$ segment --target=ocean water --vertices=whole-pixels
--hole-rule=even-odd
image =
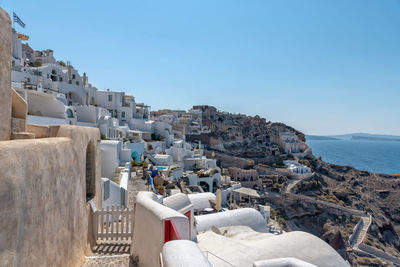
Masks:
[[[380,173],[391,174],[400,174],[400,141],[373,141],[351,140],[310,140],[306,142],[312,149],[314,155],[318,157],[321,156],[323,161],[340,165],[352,166],[357,169]]]

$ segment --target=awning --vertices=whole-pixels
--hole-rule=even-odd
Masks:
[[[256,190],[250,188],[240,187],[242,188],[235,189],[232,191],[239,193],[250,196],[256,198],[260,198],[260,196],[257,192]]]

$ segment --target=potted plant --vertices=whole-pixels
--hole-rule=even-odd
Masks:
[[[156,186],[158,187],[156,188],[158,193],[162,195],[164,194],[165,189],[163,185],[158,185],[160,186]]]

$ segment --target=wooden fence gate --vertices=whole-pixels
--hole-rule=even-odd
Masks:
[[[111,208],[107,207],[106,209],[97,210],[94,212],[93,223],[93,228],[94,236],[95,240],[126,240],[131,239],[133,234],[134,212],[133,210],[124,209],[118,206],[111,206]]]

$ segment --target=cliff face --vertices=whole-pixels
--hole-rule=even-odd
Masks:
[[[365,171],[361,171],[348,166],[341,166],[327,163],[313,157],[309,157],[308,160],[314,171],[319,174],[319,178],[322,182],[318,188],[312,188],[304,186],[307,182],[302,182],[297,185],[297,193],[315,197],[327,201],[351,208],[365,211],[372,215],[373,222],[367,236],[366,243],[385,251],[395,256],[400,257],[400,239],[398,233],[400,229],[400,175],[389,175],[373,173]]]
[[[225,153],[229,155],[243,158],[252,159],[257,163],[264,163],[273,162],[276,158],[276,153],[272,151],[284,152],[282,144],[279,135],[280,132],[295,132],[300,140],[304,140],[304,134],[282,123],[275,123],[267,122],[265,118],[248,116],[241,114],[233,114],[218,111],[215,107],[207,106],[194,106],[194,109],[198,109],[202,110],[202,123],[210,128],[211,134],[209,148]]]
[[[310,179],[299,182],[295,187],[293,193],[308,196],[342,206],[367,212],[373,216],[373,222],[364,240],[365,244],[381,249],[395,256],[400,257],[400,240],[399,236],[400,226],[400,175],[386,175],[357,170],[352,167],[329,164],[310,155],[300,161],[301,163],[309,166],[315,174]],[[236,166],[244,168],[257,167],[252,165],[263,163],[271,164],[280,161],[286,157],[281,139],[280,140],[279,132],[294,132],[300,140],[305,141],[304,134],[285,124],[268,122],[264,118],[221,112],[211,106],[197,106],[193,108],[203,110],[203,124],[209,127],[211,131],[211,136],[208,148],[214,151],[217,158],[229,166]],[[270,199],[274,208],[281,210],[287,217],[287,222],[284,226],[293,230],[301,230],[310,232],[322,238],[335,247],[342,256],[352,262],[354,266],[369,266],[373,264],[381,266],[379,259],[362,257],[353,252],[349,246],[347,240],[359,218],[352,216],[342,215],[338,212],[332,212],[320,207],[315,203],[300,205],[297,199],[279,197],[275,200]]]

